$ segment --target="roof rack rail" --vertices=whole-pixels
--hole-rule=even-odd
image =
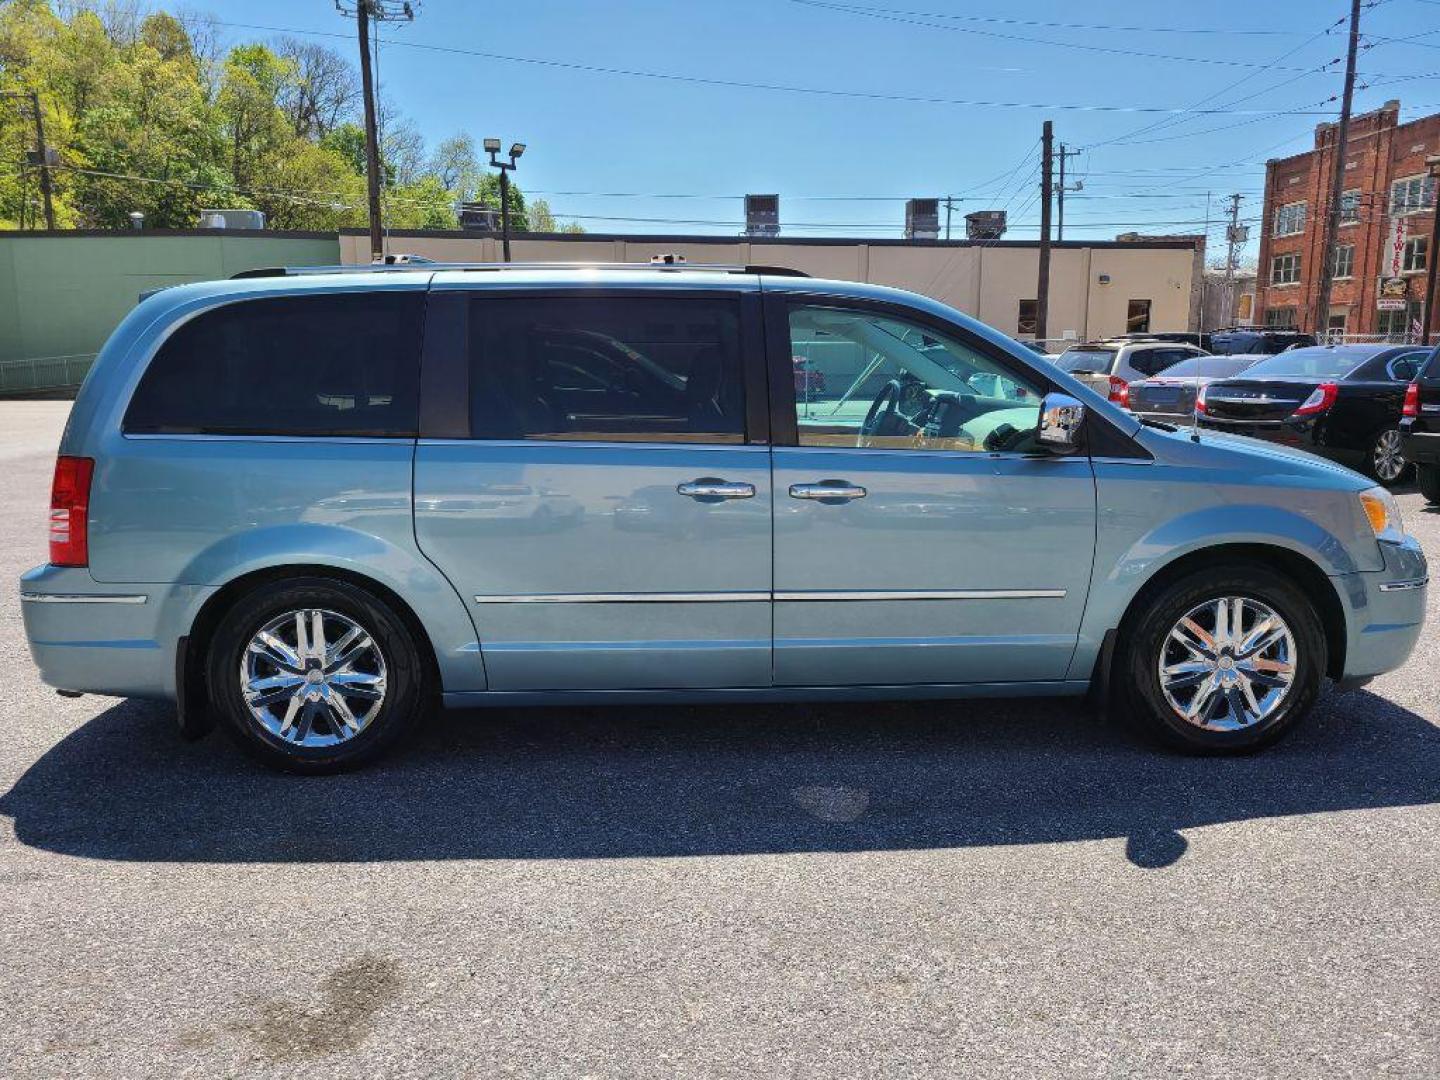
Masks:
[[[793,268],[764,265],[703,264],[687,263],[592,262],[586,261],[486,263],[425,261],[421,257],[388,256],[385,263],[263,267],[244,270],[231,275],[231,280],[332,274],[399,273],[450,271],[498,272],[513,270],[561,270],[592,269],[681,273],[698,272],[797,277],[810,277],[807,273]]]

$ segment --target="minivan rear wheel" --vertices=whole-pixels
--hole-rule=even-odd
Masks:
[[[1309,712],[1318,695],[1327,655],[1323,625],[1313,605],[1293,583],[1259,567],[1236,566],[1202,570],[1171,583],[1150,599],[1134,623],[1123,634],[1116,665],[1120,684],[1116,697],[1127,718],[1171,746],[1195,753],[1231,753],[1253,750],[1274,742]]]
[[[401,618],[379,598],[348,582],[316,577],[272,581],[245,595],[223,615],[208,649],[207,672],[211,703],[241,747],[270,766],[293,772],[322,773],[343,770],[377,757],[417,725],[425,708],[424,665]]]

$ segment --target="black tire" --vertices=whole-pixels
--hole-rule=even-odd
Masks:
[[[1440,465],[1426,464],[1416,465],[1418,486],[1426,501],[1433,505],[1440,505]]]
[[[1122,629],[1115,656],[1113,699],[1124,720],[1163,743],[1186,752],[1200,754],[1244,753],[1275,743],[1310,711],[1319,693],[1326,662],[1326,640],[1322,621],[1314,606],[1298,586],[1269,568],[1251,564],[1235,564],[1201,570],[1168,584],[1152,596],[1143,597],[1133,620]],[[1209,729],[1185,720],[1165,697],[1158,667],[1171,630],[1197,606],[1224,597],[1238,597],[1266,604],[1288,624],[1295,644],[1294,679],[1273,711],[1249,726],[1227,731]]]
[[[1390,426],[1376,433],[1367,452],[1365,467],[1365,473],[1386,487],[1395,486],[1403,482],[1410,470],[1410,464],[1404,460],[1402,452],[1401,434],[1398,427]],[[1393,461],[1394,457],[1390,455],[1398,456],[1400,462],[1398,474],[1385,475],[1393,466],[1382,469],[1381,461]],[[1382,447],[1382,440],[1390,440],[1388,455]]]
[[[377,758],[418,727],[430,701],[426,666],[404,621],[385,603],[367,591],[347,582],[321,577],[300,577],[269,582],[245,594],[223,615],[210,642],[206,665],[207,687],[214,713],[223,727],[245,751],[272,768],[306,774],[336,773]],[[383,698],[359,730],[330,745],[299,745],[269,730],[252,713],[241,690],[241,665],[256,634],[277,618],[296,611],[318,611],[350,621],[367,633],[383,664]],[[341,725],[321,711],[314,722],[318,738],[325,738],[331,724],[337,739]]]

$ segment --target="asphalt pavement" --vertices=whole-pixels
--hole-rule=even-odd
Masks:
[[[347,777],[305,779],[265,773],[218,736],[183,744],[164,705],[102,698],[61,699],[38,681],[25,648],[15,578],[44,557],[45,504],[66,402],[0,403],[0,1076],[9,1077],[1157,1077],[1437,1077],[1440,1059],[1440,589],[1431,590],[1431,624],[1408,666],[1358,692],[1327,695],[1308,724],[1266,754],[1200,761],[1158,752],[1069,704],[1038,701],[801,706],[489,711],[440,715],[405,755]],[[1400,496],[1409,529],[1440,557],[1440,516],[1409,489]]]

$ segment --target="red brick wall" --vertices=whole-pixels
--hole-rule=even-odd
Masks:
[[[1440,113],[1398,125],[1399,103],[1391,102],[1374,112],[1353,117],[1349,132],[1343,190],[1361,192],[1360,222],[1338,227],[1337,244],[1355,245],[1353,277],[1332,282],[1330,309],[1348,308],[1347,333],[1376,333],[1378,280],[1389,261],[1389,194],[1392,181],[1426,173],[1425,156],[1440,154]],[[1313,332],[1326,216],[1328,210],[1336,125],[1317,126],[1314,151],[1267,163],[1261,239],[1256,321],[1263,323],[1267,309],[1296,307],[1298,325]],[[1273,237],[1277,208],[1302,199],[1306,204],[1306,227],[1300,235]],[[1293,252],[1302,255],[1300,283],[1293,285],[1271,285],[1272,257]],[[1433,210],[1406,216],[1410,237],[1430,237]],[[1424,273],[1407,276],[1408,299],[1423,297]]]

